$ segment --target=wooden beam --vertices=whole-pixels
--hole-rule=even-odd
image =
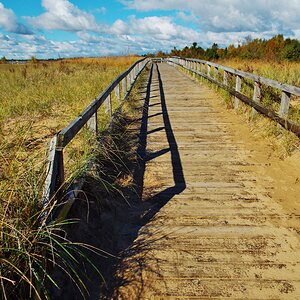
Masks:
[[[236,75],[236,80],[235,91],[240,92],[241,90],[242,81],[240,76]],[[236,97],[234,99],[234,108],[237,109],[239,105],[239,99],[240,98]]]

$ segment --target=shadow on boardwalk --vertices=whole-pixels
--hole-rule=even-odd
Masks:
[[[101,271],[106,282],[105,285],[99,275],[89,266],[82,262],[82,266],[87,277],[85,281],[89,294],[85,295],[89,299],[109,299],[118,297],[118,291],[120,287],[132,284],[131,278],[122,276],[131,258],[148,247],[149,238],[146,242],[141,239],[134,243],[142,229],[173,196],[182,192],[186,186],[179,153],[169,116],[161,76],[157,65],[151,65],[147,86],[141,87],[145,91],[138,93],[142,102],[142,118],[136,121],[140,126],[129,134],[138,145],[135,156],[135,162],[132,167],[136,192],[126,188],[122,191],[123,197],[127,199],[130,205],[118,205],[118,200],[111,204],[108,198],[106,202],[99,207],[96,199],[102,196],[97,194],[97,188],[88,184],[84,189],[84,193],[88,200],[76,202],[70,216],[81,220],[78,224],[74,224],[69,235],[72,240],[77,240],[83,243],[87,243],[111,253],[102,257],[88,253],[89,257]],[[144,176],[147,162],[169,152],[171,153],[172,173],[174,185],[148,197],[144,196]],[[154,153],[147,153],[147,138],[150,133],[165,130],[168,145],[167,149],[160,149]],[[63,288],[58,292],[53,292],[54,299],[83,299],[74,284],[64,279]],[[161,107],[161,112],[154,115],[162,115],[163,124],[148,132],[148,123],[152,116],[149,115],[149,107]],[[137,262],[141,269],[144,267],[141,257]],[[152,96],[153,92],[159,92],[157,96]],[[133,294],[138,297],[138,291]],[[124,203],[124,199],[119,202]]]
[[[140,233],[144,232],[143,227],[153,219],[157,212],[171,199],[177,194],[183,192],[186,186],[178,148],[169,117],[164,91],[162,79],[157,65],[153,65],[151,69],[145,97],[143,107],[137,152],[138,161],[134,171],[134,180],[137,186],[139,200],[137,205],[129,210],[129,213],[134,215],[125,235],[127,238],[119,236],[120,240],[123,240],[121,250],[120,248],[121,258],[113,268],[112,276],[109,280],[109,285],[102,297],[104,299],[118,298],[119,288],[129,285],[136,288],[132,296],[139,298],[139,289],[143,289],[143,284],[140,280],[136,285],[135,281],[135,274],[131,277],[126,275],[128,268],[132,268],[132,261],[136,267],[128,272],[140,273],[143,268],[148,268],[143,261],[143,257],[136,258],[138,254],[145,251],[154,239],[165,237],[161,236],[147,237],[147,241],[142,238],[136,239]],[[147,162],[169,152],[171,155],[172,173],[174,185],[148,197],[144,194],[144,176]],[[147,152],[147,138],[149,134],[163,130],[165,131],[168,143],[168,147],[164,149],[160,149],[153,153]],[[154,115],[149,115],[149,108],[155,106],[161,106],[161,112],[154,114],[157,115],[162,115],[163,120],[163,124],[148,132],[148,122]],[[159,91],[158,96],[151,96],[153,92]],[[158,269],[152,270],[155,274]]]

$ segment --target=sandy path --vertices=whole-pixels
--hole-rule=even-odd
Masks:
[[[300,193],[300,185],[297,180],[299,165],[293,165],[295,161],[289,162],[297,171],[289,173],[290,177],[284,178],[284,166],[289,167],[289,163],[272,166],[271,150],[265,141],[256,141],[247,129],[247,125],[238,123],[239,119],[233,112],[227,112],[215,103],[216,95],[206,87],[195,83],[170,66],[159,63],[158,71],[154,66],[147,116],[147,142],[143,192],[144,201],[156,202],[156,212],[150,222],[140,228],[138,236],[131,247],[127,250],[118,276],[122,282],[121,286],[115,290],[115,298],[128,299],[300,299],[300,247],[298,230],[299,220],[297,213],[299,206],[292,204]],[[284,194],[289,205],[282,205]],[[286,186],[291,182],[295,182],[293,186]]]

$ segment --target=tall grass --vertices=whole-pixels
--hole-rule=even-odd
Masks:
[[[300,62],[290,62],[286,61],[278,62],[271,62],[259,60],[251,60],[229,59],[218,62],[221,63],[220,64],[238,69],[243,71],[253,73],[268,78],[284,83],[300,87]],[[272,87],[262,86],[262,103],[267,107],[275,111],[279,110],[281,98],[281,91]],[[300,97],[292,96],[291,99],[291,103],[289,113],[289,118],[298,124],[300,124]],[[253,81],[243,79],[242,91],[246,96],[252,97],[253,89]],[[232,81],[233,87],[234,85],[234,81]]]
[[[40,202],[45,176],[45,168],[47,160],[47,151],[49,139],[53,134],[64,127],[88,105],[112,80],[130,66],[138,58],[134,57],[122,57],[118,58],[86,59],[71,59],[48,63],[32,63],[25,65],[0,65],[0,209],[0,288],[3,299],[24,299],[48,297],[46,286],[49,282],[53,285],[57,285],[48,271],[50,265],[59,267],[69,276],[74,279],[79,289],[84,294],[84,286],[80,278],[80,268],[77,262],[77,258],[83,256],[82,250],[87,248],[91,251],[99,251],[84,244],[75,244],[65,238],[63,227],[73,222],[53,223],[42,226],[39,222],[39,216],[44,213]],[[72,166],[69,178],[88,159],[92,146],[90,133],[84,130],[80,134],[79,139],[70,145],[70,150],[66,158],[67,162]],[[44,208],[48,212],[52,212],[53,206]]]

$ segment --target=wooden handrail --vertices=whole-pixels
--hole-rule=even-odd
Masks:
[[[291,95],[300,96],[300,88],[298,87],[286,84],[267,78],[246,72],[241,71],[214,63],[198,59],[194,59],[177,57],[170,57],[165,59],[168,63],[182,67],[196,74],[201,76],[222,88],[226,90],[235,97],[234,107],[238,108],[238,101],[241,100],[253,108],[253,114],[257,111],[280,124],[284,128],[294,133],[300,138],[300,125],[288,119],[288,114],[290,103]],[[261,102],[262,95],[261,90],[262,84],[281,90],[282,93],[280,106],[278,113],[264,106]],[[242,78],[250,79],[253,80],[253,100],[241,93]],[[228,74],[232,74],[236,77],[235,88],[228,87]],[[220,70],[224,71],[223,82],[218,81],[218,75]],[[214,67],[214,76],[211,76],[211,67]],[[207,72],[204,72],[206,68]]]
[[[292,94],[298,96],[300,96],[300,88],[298,87],[283,83],[261,76],[252,73],[246,72],[240,70],[225,66],[215,63],[203,60],[198,59],[175,57],[171,57],[170,59],[174,58],[175,59],[182,59],[188,61],[201,63],[209,66],[212,67],[226,71],[231,74],[240,76],[240,77],[253,80],[261,83],[281,90]]]
[[[103,103],[108,102],[109,112],[112,115],[111,95],[114,91],[119,100],[121,96],[120,90],[122,90],[123,98],[122,103],[128,98],[129,93],[136,81],[136,80],[147,64],[152,59],[144,58],[136,62],[110,84],[90,105],[86,107],[82,113],[77,117],[67,126],[56,134],[50,142],[50,146],[48,160],[48,168],[44,187],[42,203],[44,208],[46,208],[50,200],[54,197],[64,184],[64,173],[63,150],[73,139],[84,125],[88,125],[88,128],[96,134],[97,134],[97,112],[99,108]]]

